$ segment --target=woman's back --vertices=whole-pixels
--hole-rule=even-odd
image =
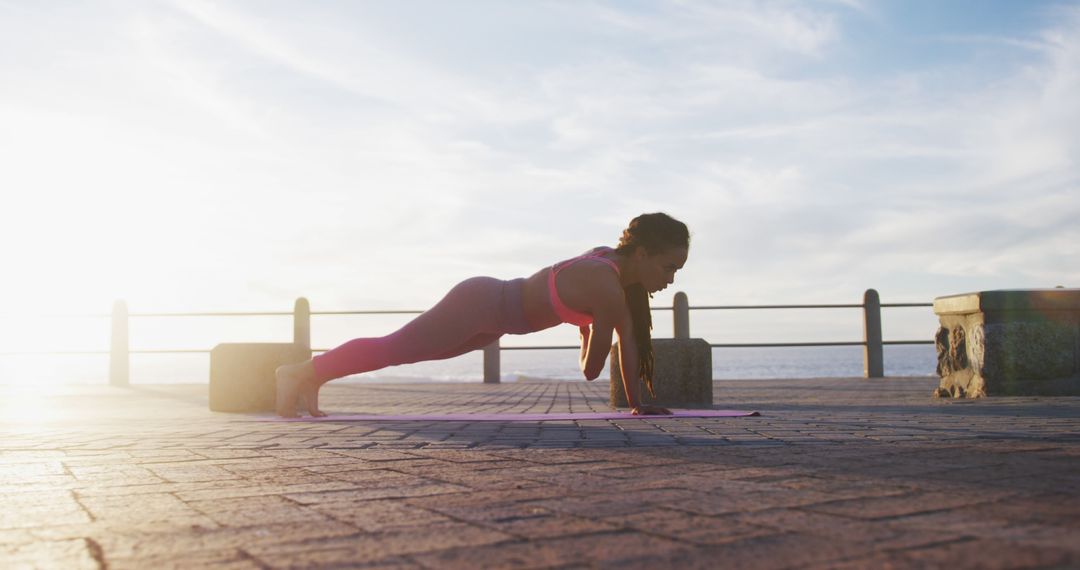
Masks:
[[[566,318],[575,313],[591,314],[591,309],[596,300],[591,298],[588,285],[600,279],[618,279],[618,269],[614,260],[613,249],[606,247],[596,247],[581,255],[544,268],[527,278],[523,291],[524,310],[529,323],[537,330],[549,328],[570,320]],[[568,311],[557,311],[552,302],[561,301]],[[556,300],[550,289],[552,281],[551,276],[553,269],[556,273],[554,278]]]

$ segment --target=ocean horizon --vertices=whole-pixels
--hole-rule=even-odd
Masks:
[[[205,383],[209,381],[209,353],[139,353],[148,350],[207,350],[219,342],[290,342],[293,334],[291,317],[265,316],[240,319],[224,316],[192,318],[156,317],[131,319],[129,327],[130,377],[131,384]],[[71,384],[99,384],[108,382],[110,324],[107,318],[30,318],[12,322],[2,340],[10,351],[99,351],[103,354],[0,354],[0,384],[26,383]],[[692,314],[692,335],[716,343],[746,343],[852,341],[861,337],[861,309],[828,310],[769,312],[767,320],[750,312]],[[855,345],[842,346],[713,348],[713,379],[737,379],[855,377],[863,376],[863,347]],[[585,381],[578,367],[578,348],[537,350],[503,350],[501,354],[501,380],[505,382],[539,378],[566,381]],[[452,359],[398,366],[351,377],[343,381],[416,382],[481,382],[484,374],[481,350]],[[358,336],[386,334],[408,321],[409,315],[320,316],[312,321],[312,345],[323,350]],[[887,376],[934,376],[937,356],[932,344],[884,346],[884,371]],[[931,311],[921,308],[892,310],[882,318],[885,339],[930,339],[937,321]],[[527,346],[571,346],[579,340],[577,330],[568,325],[522,336],[508,335],[501,340],[503,348]],[[657,312],[654,323],[654,339],[672,336],[671,317]],[[609,372],[605,369],[600,378],[608,378]]]
[[[863,375],[863,349],[859,345],[835,347],[713,348],[713,379],[749,379],[841,377],[858,377]],[[39,382],[51,384],[108,384],[108,355],[11,355],[0,358],[0,384]],[[477,351],[452,359],[389,367],[381,370],[343,378],[340,382],[483,382],[482,351]],[[585,381],[578,368],[576,349],[505,351],[501,353],[501,381],[506,382],[541,379],[561,381]],[[130,383],[135,384],[209,383],[209,354],[131,354],[130,359]],[[884,347],[885,376],[934,376],[936,356],[933,345],[888,345]],[[599,380],[610,378],[606,366]]]

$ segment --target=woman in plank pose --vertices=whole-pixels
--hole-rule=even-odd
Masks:
[[[601,373],[611,348],[613,332],[618,335],[624,389],[633,414],[671,414],[667,409],[641,404],[637,391],[640,381],[652,392],[653,361],[649,297],[672,283],[676,272],[684,266],[688,255],[689,233],[685,224],[661,212],[635,217],[624,231],[616,248],[597,247],[582,255],[542,269],[530,277],[504,281],[489,277],[473,277],[458,284],[436,305],[388,336],[373,338],[357,338],[302,363],[279,367],[276,371],[277,393],[276,412],[283,417],[296,417],[301,400],[311,416],[326,416],[318,407],[318,394],[322,385],[335,378],[381,369],[387,366],[450,358],[484,347],[505,334],[527,334],[568,322],[579,327],[581,339],[580,367],[586,379],[592,381]]]

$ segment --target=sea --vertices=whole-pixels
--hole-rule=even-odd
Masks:
[[[207,383],[209,379],[209,348],[220,342],[290,342],[292,333],[291,319],[275,317],[241,319],[220,317],[131,319],[129,342],[131,351],[164,349],[203,350],[195,353],[132,353],[129,358],[131,384]],[[65,321],[36,319],[5,330],[20,330],[20,334],[9,334],[0,353],[0,384],[103,384],[108,382],[109,354],[85,354],[109,351],[109,320]],[[827,346],[823,347],[772,347],[714,348],[712,352],[714,379],[740,379],[854,377],[863,376],[863,348],[859,346]],[[783,324],[784,333],[796,332],[780,338],[756,333],[749,328],[727,326],[706,330],[707,322],[700,318],[701,337],[712,343],[852,341],[861,339],[861,324],[858,313],[837,326],[823,317],[817,321]],[[483,378],[482,353],[478,351],[452,359],[396,366],[339,380],[345,382],[481,382]],[[541,379],[575,382],[584,380],[578,366],[578,349],[550,349],[542,350],[505,350],[501,352],[501,382]],[[362,326],[353,318],[314,317],[312,325],[312,343],[316,350],[333,347],[355,336],[377,336],[377,332],[393,330],[408,317],[364,317]],[[884,371],[887,376],[934,376],[937,355],[932,344],[884,346]],[[529,335],[504,337],[503,346],[574,346],[578,341],[576,327],[565,326]],[[892,332],[886,327],[885,338],[931,340],[935,324],[932,315],[918,318],[915,327]],[[670,337],[670,328],[658,323],[654,338]],[[25,354],[25,352],[58,351],[63,354]]]
[[[856,346],[831,347],[741,348],[713,348],[713,379],[741,379],[854,377],[863,376],[863,349]],[[51,384],[103,384],[108,382],[109,364],[107,355],[7,355],[0,358],[0,384],[35,382]],[[483,378],[482,353],[476,352],[452,359],[389,367],[382,370],[344,378],[341,382],[413,383],[418,382],[481,382]],[[558,350],[502,351],[501,356],[501,382],[530,380],[585,381],[578,367],[577,350]],[[209,354],[131,354],[130,359],[130,383],[135,384],[170,384],[207,383],[209,379]],[[933,346],[899,345],[884,347],[884,369],[886,376],[932,376],[935,372],[935,354]],[[600,378],[608,378],[609,372],[605,369]]]

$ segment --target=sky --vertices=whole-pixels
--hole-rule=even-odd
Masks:
[[[990,289],[1080,286],[1080,2],[906,1],[545,2],[22,1],[0,0],[0,235],[5,269],[0,292],[13,312],[105,312],[120,298],[134,311],[289,310],[295,297],[308,297],[314,310],[425,308],[470,275],[518,278],[597,245],[613,245],[632,216],[662,210],[686,222],[692,231],[690,257],[675,284],[652,302],[669,306],[673,291],[685,291],[693,304],[859,303],[866,288],[877,288],[884,302],[927,302],[938,296]]]

